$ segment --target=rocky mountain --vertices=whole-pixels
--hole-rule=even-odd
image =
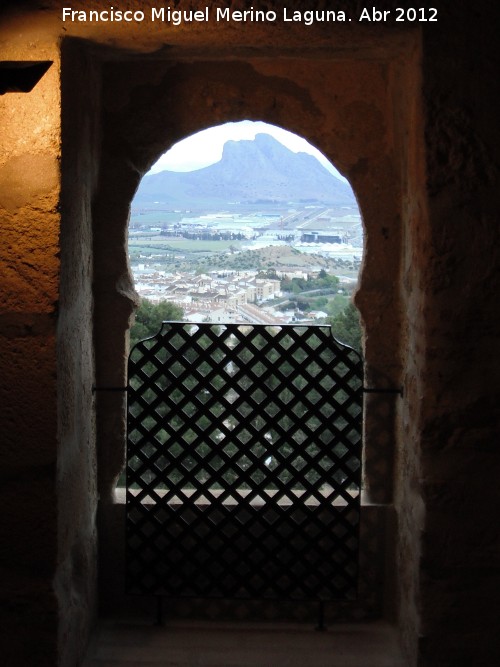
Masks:
[[[268,134],[257,134],[254,140],[229,141],[225,143],[221,160],[213,165],[191,172],[164,171],[144,177],[136,194],[133,205],[137,208],[163,208],[216,209],[229,204],[246,204],[270,202],[281,203],[285,202],[331,204],[339,206],[356,206],[354,195],[348,185],[334,176],[314,157],[304,152],[294,153]]]

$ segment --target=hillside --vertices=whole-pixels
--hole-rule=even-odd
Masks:
[[[198,270],[205,270],[209,267],[213,269],[240,270],[264,270],[275,269],[279,271],[290,271],[299,270],[307,272],[312,272],[324,269],[331,273],[340,272],[351,277],[356,277],[359,269],[359,261],[350,259],[330,258],[319,255],[301,253],[287,245],[285,246],[272,246],[256,249],[249,249],[233,254],[221,253],[201,260],[197,265]],[[191,268],[190,264],[186,265]]]
[[[340,206],[357,206],[350,186],[334,176],[314,157],[306,153],[294,153],[268,134],[257,134],[254,140],[229,141],[225,144],[221,160],[213,165],[191,172],[180,172],[164,171],[144,177],[134,199],[133,205],[137,208],[188,208],[192,210],[217,210],[230,204],[249,204],[263,202],[283,203],[292,202],[300,203],[333,204]]]

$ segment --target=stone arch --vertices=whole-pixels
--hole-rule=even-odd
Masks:
[[[365,257],[356,301],[366,328],[365,354],[369,387],[397,387],[400,383],[399,343],[402,320],[396,286],[399,279],[401,231],[401,164],[394,158],[401,128],[395,124],[391,98],[401,81],[389,63],[376,60],[349,61],[322,59],[259,58],[217,60],[183,59],[103,63],[102,148],[96,199],[93,207],[96,386],[124,386],[127,354],[125,335],[136,300],[127,259],[127,227],[130,203],[141,179],[160,155],[182,138],[213,125],[245,119],[262,120],[295,132],[315,145],[349,179],[358,199],[365,227]],[[366,491],[374,502],[391,503],[396,411],[393,395],[369,395],[367,399],[365,450]],[[113,505],[113,488],[124,461],[125,421],[123,396],[104,392],[97,397],[97,443],[101,516],[106,516],[106,507]]]

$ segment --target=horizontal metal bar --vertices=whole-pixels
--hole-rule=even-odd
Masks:
[[[92,389],[92,393],[94,393],[98,391],[121,392],[126,392],[128,391],[128,387],[99,387],[93,386]]]
[[[363,387],[362,389],[363,393],[368,393],[391,394],[397,394],[403,397],[403,387],[397,388],[373,388]]]

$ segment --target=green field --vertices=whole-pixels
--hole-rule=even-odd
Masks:
[[[221,240],[195,240],[164,236],[154,233],[130,234],[128,247],[131,264],[146,262],[162,270],[192,271],[205,272],[212,269],[244,271],[248,270],[291,269],[308,271],[310,269],[316,270],[320,267],[335,275],[357,276],[357,269],[351,266],[347,266],[340,260],[303,253],[289,246],[271,246],[255,249],[242,249],[249,241]]]
[[[129,253],[135,250],[153,252],[163,251],[166,253],[174,252],[195,253],[209,253],[228,252],[231,247],[239,249],[241,246],[241,241],[222,241],[194,240],[182,238],[172,238],[160,236],[129,236]]]

